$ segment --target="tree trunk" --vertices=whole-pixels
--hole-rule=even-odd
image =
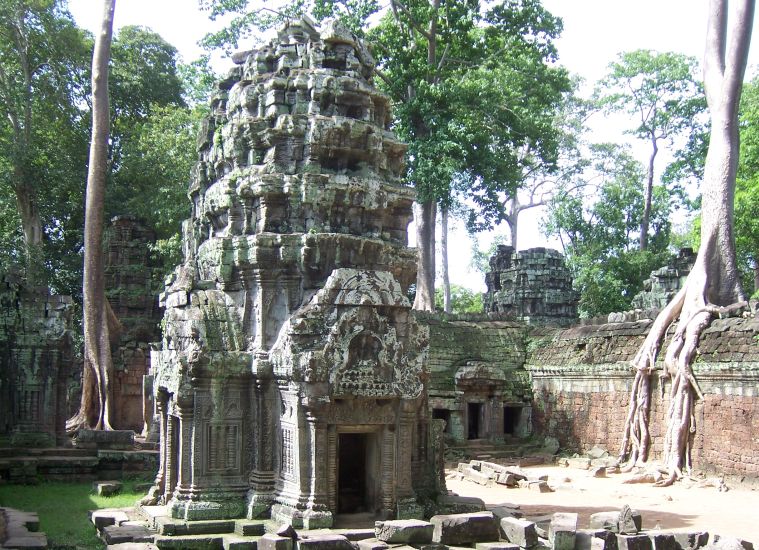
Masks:
[[[754,285],[754,292],[755,292],[759,291],[759,261],[755,260],[754,263],[753,271]]]
[[[652,136],[652,152],[649,159],[647,174],[646,186],[644,192],[644,209],[641,221],[640,240],[640,250],[645,251],[648,247],[648,237],[650,221],[650,217],[652,206],[653,185],[654,179],[654,167],[655,161],[658,151],[657,139]]]
[[[447,207],[441,207],[441,265],[444,293],[443,297],[444,313],[451,313],[452,309],[451,300],[451,294],[448,265],[448,214],[449,212]]]
[[[671,485],[690,464],[690,449],[695,429],[693,409],[696,397],[702,397],[691,367],[701,332],[709,325],[713,316],[739,309],[746,305],[738,274],[733,233],[733,205],[739,146],[737,113],[750,42],[755,0],[737,0],[738,7],[729,19],[733,23],[731,43],[727,44],[727,0],[710,0],[704,71],[705,88],[712,121],[710,140],[705,166],[702,205],[701,245],[694,266],[680,291],[657,317],[633,362],[637,372],[631,395],[621,453],[622,457],[631,459],[627,467],[646,461],[649,444],[648,423],[649,381],[663,339],[670,325],[677,321],[677,326],[666,351],[663,376],[672,380],[663,455],[669,476],[658,484],[664,486]]]
[[[430,200],[423,203],[417,203],[415,208],[416,216],[417,247],[419,256],[417,273],[416,294],[413,307],[418,310],[427,311],[434,311],[435,269],[435,240],[436,204],[434,200]]]
[[[104,0],[101,28],[96,38],[93,55],[92,70],[93,117],[85,207],[83,300],[84,350],[84,370],[82,380],[82,395],[79,412],[67,422],[67,428],[71,434],[80,428],[111,429],[112,407],[111,389],[112,365],[109,330],[109,308],[105,297],[103,235],[104,202],[108,155],[108,142],[110,121],[108,87],[108,67],[110,56],[115,0]]]

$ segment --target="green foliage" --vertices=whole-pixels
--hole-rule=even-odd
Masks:
[[[497,248],[500,245],[508,245],[507,238],[503,235],[496,235],[490,245],[485,249],[481,249],[475,239],[473,241],[471,251],[471,255],[470,268],[483,275],[490,271],[489,259],[496,254]]]
[[[744,274],[744,287],[749,294],[758,292],[755,278],[759,268],[759,209],[759,79],[755,78],[751,83],[744,84],[740,110],[740,142],[741,146],[738,175],[736,183],[734,219],[734,228],[736,239],[736,249],[739,266]]]
[[[451,308],[453,314],[478,313],[482,313],[483,309],[482,294],[467,288],[459,285],[451,284]],[[443,307],[444,297],[442,288],[437,288],[435,292],[435,304],[436,310],[443,311]]]
[[[103,548],[103,544],[97,536],[96,531],[88,516],[88,510],[132,506],[143,494],[135,491],[131,482],[126,482],[121,494],[111,497],[102,497],[92,494],[92,483],[45,482],[38,485],[0,485],[0,505],[37,513],[40,520],[40,531],[46,532],[50,548],[62,547],[92,550]]]
[[[551,203],[545,229],[547,234],[558,236],[564,245],[568,265],[573,272],[575,286],[581,293],[580,312],[585,318],[628,309],[633,296],[642,289],[642,281],[666,260],[670,229],[668,215],[671,196],[664,186],[654,187],[649,248],[642,253],[637,246],[637,234],[643,210],[643,167],[630,154],[626,148],[610,144],[592,146],[593,159],[588,169],[578,178],[596,183],[583,187],[583,194],[559,193]]]

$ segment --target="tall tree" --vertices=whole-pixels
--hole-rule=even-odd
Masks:
[[[659,53],[648,50],[637,50],[620,54],[618,60],[610,64],[608,74],[599,84],[597,91],[599,104],[608,110],[622,112],[630,116],[636,126],[628,132],[635,137],[647,142],[650,147],[644,191],[644,209],[640,227],[640,250],[647,250],[649,239],[649,225],[655,175],[655,162],[662,142],[671,143],[676,136],[685,134],[692,128],[699,113],[704,110],[703,94],[694,75],[697,65],[696,59],[680,54],[667,52]]]
[[[85,43],[84,35],[74,24],[64,2],[59,0],[1,0],[0,5],[0,111],[3,115],[0,124],[0,154],[8,163],[9,172],[5,176],[14,194],[24,240],[28,252],[39,256],[44,234],[44,222],[39,203],[50,190],[45,187],[52,184],[46,177],[47,162],[61,162],[63,166],[68,165],[65,154],[53,160],[45,155],[61,146],[51,147],[51,135],[47,133],[47,126],[59,126],[59,121],[77,119],[77,104],[82,99]]]
[[[659,266],[667,255],[670,228],[669,217],[669,193],[664,186],[654,186],[650,224],[656,231],[647,251],[639,251],[636,237],[644,207],[643,186],[645,171],[642,165],[633,158],[628,148],[612,144],[597,144],[590,147],[590,160],[581,172],[572,176],[555,193],[551,200],[545,227],[546,234],[558,237],[562,244],[569,266],[573,273],[576,287],[580,292],[580,314],[584,317],[592,317],[630,309],[631,300],[651,270]]]
[[[113,368],[110,343],[110,332],[115,323],[105,295],[105,283],[103,241],[103,223],[108,162],[108,151],[110,120],[108,77],[115,6],[115,0],[104,0],[100,29],[96,36],[92,60],[92,131],[87,182],[85,212],[83,293],[84,365],[81,401],[78,413],[67,422],[67,430],[71,433],[80,428],[111,429],[112,403],[112,392],[111,381]]]
[[[649,448],[648,409],[651,391],[650,379],[661,344],[668,328],[679,319],[664,358],[664,375],[671,379],[670,397],[663,457],[669,474],[659,485],[671,485],[690,464],[689,451],[695,429],[693,422],[694,400],[701,395],[691,367],[700,335],[715,315],[741,307],[746,304],[737,267],[733,223],[733,210],[739,150],[738,110],[749,50],[756,0],[710,0],[709,5],[704,64],[704,84],[711,120],[709,147],[705,163],[701,217],[701,243],[694,266],[682,288],[657,317],[633,362],[637,372],[633,384],[621,453],[633,465],[647,460]],[[729,4],[733,7],[729,19],[732,24],[728,27]]]

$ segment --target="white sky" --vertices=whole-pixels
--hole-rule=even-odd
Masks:
[[[661,51],[674,51],[703,58],[707,0],[543,0],[544,8],[564,19],[564,32],[558,43],[560,62],[572,72],[581,76],[590,84],[602,77],[608,64],[620,52],[643,48]],[[115,26],[140,25],[150,27],[178,49],[186,62],[196,58],[201,52],[196,41],[217,25],[209,21],[206,14],[199,11],[197,0],[119,0],[116,7]],[[451,238],[451,279],[453,283],[484,291],[484,278],[468,269],[471,245],[462,223],[455,223]],[[547,242],[539,231],[540,209],[525,211],[520,217],[520,249],[541,246],[560,247],[554,242]],[[101,2],[94,0],[69,0],[70,9],[79,25],[94,31],[100,16]],[[606,120],[598,120],[594,126],[595,141],[624,141],[620,127]],[[756,74],[753,68],[759,59],[759,45],[752,48],[748,75]],[[493,234],[480,236],[481,247],[488,246]],[[759,39],[757,16],[754,27],[755,41]],[[221,67],[232,65],[222,62]],[[508,233],[504,228],[499,233]]]

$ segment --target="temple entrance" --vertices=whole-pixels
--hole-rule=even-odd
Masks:
[[[477,439],[481,438],[481,430],[483,411],[483,404],[471,402],[467,404],[467,424],[468,428],[467,435],[467,439]]]
[[[376,433],[340,433],[338,441],[338,469],[337,510],[339,514],[374,513],[379,504],[377,500],[379,476],[379,454],[378,438]]]

